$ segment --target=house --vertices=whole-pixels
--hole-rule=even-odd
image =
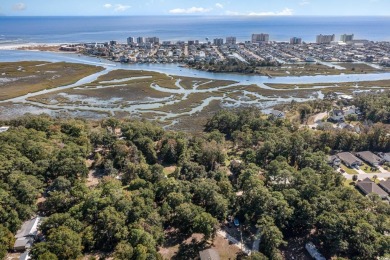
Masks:
[[[344,152],[337,154],[337,157],[347,166],[351,168],[362,165],[363,163],[362,161],[352,154],[348,152]]]
[[[15,240],[14,247],[13,246],[14,251],[23,252],[26,250],[31,248],[34,242],[34,238],[28,237],[23,237]]]
[[[385,182],[384,180],[379,183],[379,186],[389,194],[390,194],[390,178],[388,178]]]
[[[40,222],[40,217],[36,217],[23,223],[23,224],[20,230],[18,230],[15,236],[16,239],[14,245],[14,250],[16,251],[20,251],[22,252],[30,248],[31,248],[32,244],[33,244],[38,232],[38,226]]]
[[[339,110],[335,109],[331,112],[331,117],[330,115],[329,119],[334,122],[344,121],[345,117],[344,112],[343,110]]]
[[[383,199],[385,199],[388,195],[386,191],[385,191],[374,182],[372,181],[368,178],[365,179],[357,183],[356,186],[360,191],[366,195],[373,193],[378,195],[379,196]]]
[[[361,158],[361,159],[369,164],[374,167],[378,167],[382,162],[382,159],[380,157],[369,151],[362,151],[364,152],[360,152],[356,153],[357,157]]]
[[[285,113],[281,111],[277,110],[271,110],[269,113],[269,115],[277,119],[279,118],[284,119],[285,117]]]
[[[384,160],[382,161],[389,162],[390,162],[390,153],[380,153],[379,156]]]
[[[346,122],[340,122],[342,123],[338,123],[337,126],[338,129],[347,129],[345,130],[353,131],[355,129],[353,125],[345,123]]]
[[[11,128],[7,126],[3,126],[1,127],[0,128],[0,133],[8,131],[9,128]]]
[[[339,167],[341,163],[341,160],[335,155],[331,156],[328,156],[327,159],[328,164],[333,167]]]
[[[306,243],[305,247],[306,249],[313,259],[318,260],[325,260],[327,259],[323,256],[322,255],[317,249],[313,243],[309,242],[307,243]]]
[[[199,252],[200,258],[202,260],[220,260],[220,257],[218,253],[215,249],[207,249]]]

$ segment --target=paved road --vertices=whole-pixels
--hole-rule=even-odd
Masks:
[[[216,46],[214,46],[212,47],[219,56],[221,60],[225,60],[226,59],[222,53],[220,52],[218,47]]]
[[[388,173],[374,173],[366,174],[368,173],[361,174],[357,174],[358,178],[358,180],[362,180],[366,178],[372,178],[375,174],[377,177],[378,178],[383,178],[385,179],[390,178],[390,172],[386,172]],[[342,174],[346,179],[351,180],[352,180],[353,175],[345,173]]]
[[[322,112],[324,113],[320,113],[313,116],[314,117],[313,120],[314,123],[310,125],[308,125],[311,129],[312,127],[316,128],[321,121],[322,123],[322,120],[329,114],[326,112]]]
[[[254,56],[258,61],[264,61],[264,58],[261,57],[255,53],[244,47],[244,49],[243,49],[246,54],[250,56]]]

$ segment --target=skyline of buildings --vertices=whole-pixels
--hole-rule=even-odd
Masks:
[[[345,42],[353,41],[354,39],[354,34],[344,34],[340,36],[340,41]]]
[[[319,44],[328,44],[335,41],[335,34],[329,35],[323,35],[321,34],[316,36],[316,43]]]
[[[269,34],[261,33],[259,34],[252,34],[251,42],[254,43],[265,43],[269,42]]]
[[[141,36],[136,38],[131,36],[127,38],[127,45],[140,44],[160,44],[160,37],[143,37]],[[237,37],[233,36],[227,36],[226,38],[218,37],[213,39],[205,38],[206,42],[207,43],[219,46],[226,44],[227,45],[233,45],[237,44]],[[245,41],[242,43],[247,43],[260,44],[267,43],[271,42],[270,38],[270,34],[266,33],[255,33],[251,35],[251,41]],[[316,36],[316,40],[314,43],[320,44],[324,44],[337,43],[335,34],[320,34]],[[360,42],[367,42],[368,40],[354,40],[354,34],[341,34],[340,37],[339,43]],[[291,44],[300,44],[305,43],[301,37],[293,36],[287,41],[279,41],[282,42],[288,42]],[[187,45],[197,45],[205,42],[201,42],[198,40],[194,40],[192,39],[187,41]],[[174,43],[171,41],[163,41],[164,45],[169,45]]]
[[[302,42],[302,38],[295,37],[291,37],[293,38],[290,38],[290,44],[301,44]]]

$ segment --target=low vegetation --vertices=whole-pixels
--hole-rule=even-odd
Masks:
[[[103,70],[102,67],[80,64],[60,62],[56,63],[33,61],[27,61],[23,62],[4,62],[0,64],[0,100],[5,100],[38,91],[72,84],[85,77]]]

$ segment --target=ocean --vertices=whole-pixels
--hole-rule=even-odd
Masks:
[[[270,33],[270,40],[281,41],[287,41],[292,37],[300,37],[307,42],[314,42],[317,34],[336,34],[337,39],[343,33],[355,34],[355,39],[366,39],[376,41],[390,41],[390,17],[315,17],[307,16],[303,17],[295,16],[280,17],[272,16],[253,17],[229,16],[162,16],[100,17],[14,17],[0,16],[0,45],[35,43],[68,43],[91,42],[103,42],[114,40],[121,42],[126,42],[126,38],[130,36],[136,37],[141,36],[156,36],[163,40],[198,40],[203,41],[207,38],[212,39],[218,37],[236,36],[239,41],[250,40],[251,33]]]

